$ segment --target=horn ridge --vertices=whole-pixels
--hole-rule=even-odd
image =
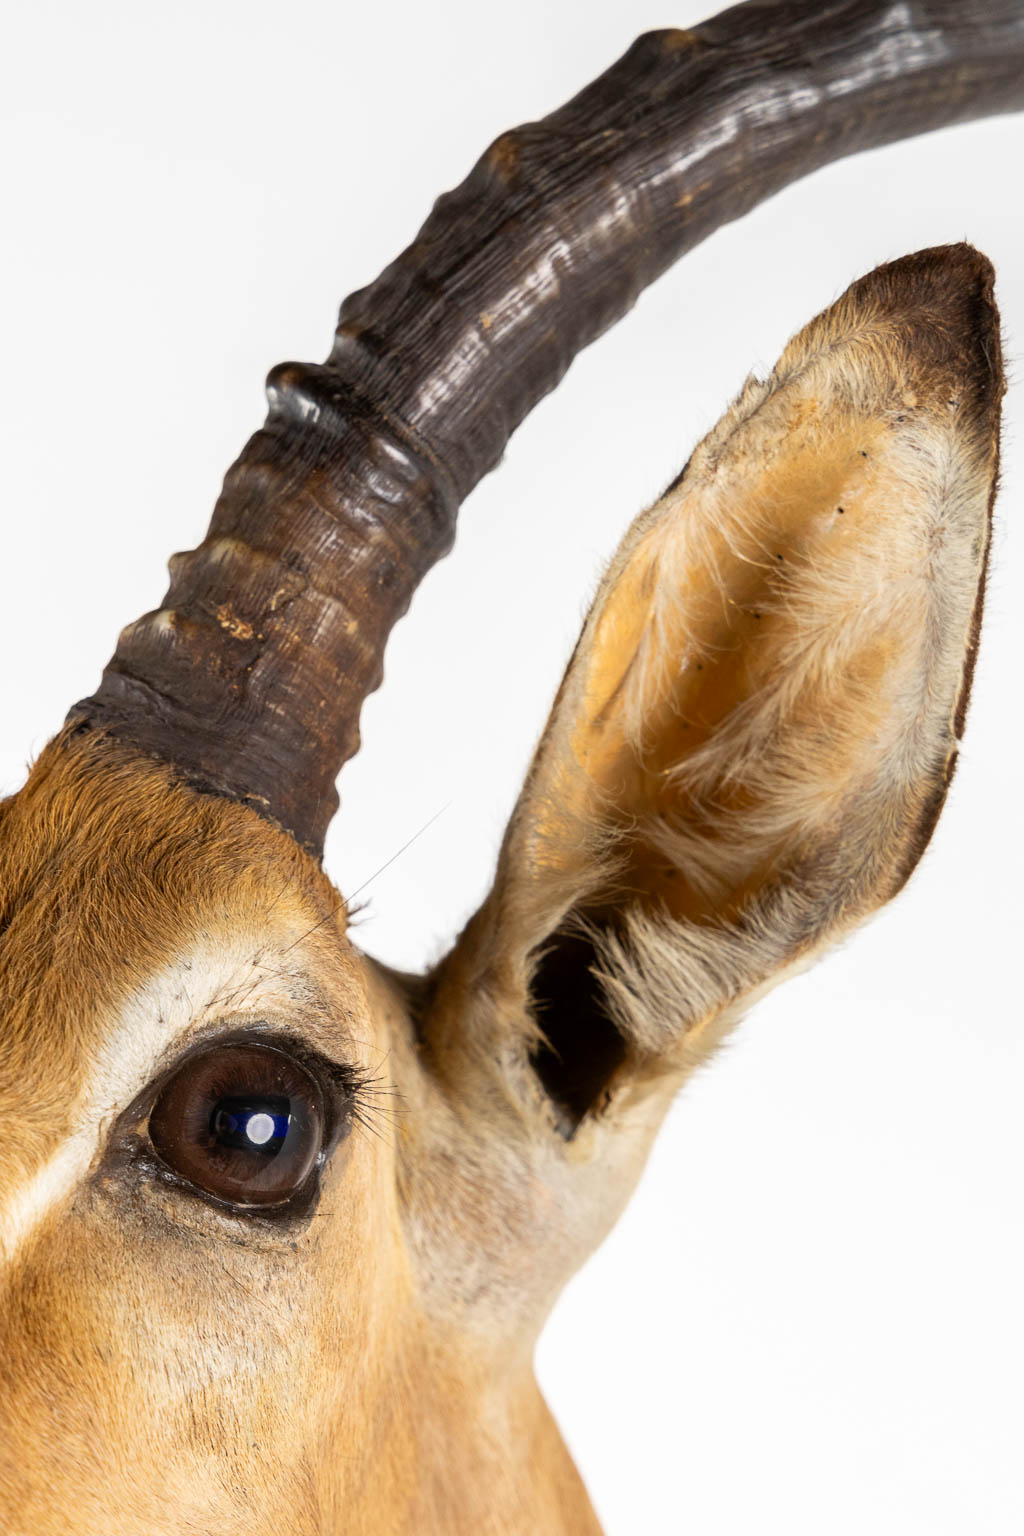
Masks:
[[[358,750],[359,705],[381,682],[385,639],[429,567],[448,550],[454,537],[458,498],[443,469],[408,433],[397,430],[327,368],[286,364],[274,369],[268,382],[270,414],[228,473],[205,539],[196,550],[171,557],[171,582],[160,609],[124,629],[95,695],[73,708],[69,722],[103,729],[178,767],[186,781],[250,804],[318,855],[338,801],[334,783],[339,765]]]
[[[942,126],[1024,106],[1024,10],[1016,0],[843,0],[748,0],[689,30],[644,33],[610,69],[550,116],[499,136],[457,189],[440,197],[414,242],[370,285],[344,300],[331,361],[341,365],[359,348],[361,373],[375,399],[387,396],[448,464],[464,495],[498,462],[513,431],[544,395],[556,387],[575,356],[629,310],[645,288],[694,245],[784,187],[835,159]]]

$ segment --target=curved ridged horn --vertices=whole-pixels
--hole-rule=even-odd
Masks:
[[[253,804],[317,854],[337,802],[334,777],[357,748],[360,703],[380,683],[384,643],[428,568],[452,546],[458,504],[499,459],[514,429],[561,378],[575,355],[629,309],[644,288],[695,243],[782,187],[833,159],[948,124],[1024,107],[1024,7],[1016,0],[750,0],[691,30],[645,34],[613,67],[554,114],[499,137],[457,189],[439,200],[413,244],[371,285],[344,301],[331,358],[322,366],[282,364],[268,378],[269,415],[227,475],[207,537],[196,551],[174,557],[164,607],[125,629],[95,695],[71,711],[80,728],[100,727],[176,765],[191,782]]]

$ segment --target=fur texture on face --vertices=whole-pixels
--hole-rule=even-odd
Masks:
[[[455,1121],[418,1081],[405,1000],[349,947],[339,895],[294,842],[245,808],[176,785],[171,771],[94,736],[56,742],[41,758],[22,793],[0,807],[0,1100],[6,1151],[0,1167],[0,1350],[6,1382],[0,1412],[0,1512],[10,1536],[179,1536],[250,1524],[304,1534],[589,1529],[589,1504],[535,1388],[522,1306],[496,1341],[468,1340],[451,1305],[442,1317],[423,1304],[395,1160],[400,1088],[440,1134]],[[316,1200],[293,1215],[234,1212],[171,1178],[147,1145],[148,1089],[191,1048],[238,1036],[288,1041],[352,1073],[358,1112],[322,1170]],[[434,1172],[438,1235],[468,1227]],[[466,1132],[444,1152],[465,1165],[474,1155]],[[444,1263],[434,1250],[418,1257],[436,1275]]]
[[[44,753],[22,792],[0,808],[0,1356],[7,1372],[0,1429],[0,1512],[11,1536],[196,1536],[241,1525],[331,1536],[584,1536],[597,1530],[589,1503],[532,1381],[532,1345],[559,1289],[606,1232],[629,1197],[673,1091],[756,995],[819,952],[900,889],[929,838],[952,771],[977,636],[1002,387],[990,267],[966,246],[909,257],[866,277],[791,343],[769,381],[751,381],[663,499],[634,523],[599,591],[505,840],[493,892],[437,973],[419,982],[388,976],[349,946],[341,899],[310,857],[248,808],[192,790],[171,771],[97,735],[63,736]],[[146,1130],[158,1086],[198,1044],[236,1036],[279,1042],[341,1076],[344,1126],[301,1210],[244,1212],[190,1189],[160,1161]]]

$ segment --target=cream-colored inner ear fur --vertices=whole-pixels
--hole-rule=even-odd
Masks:
[[[753,385],[640,535],[597,623],[571,743],[573,764],[637,825],[633,836],[648,852],[632,856],[641,889],[655,889],[674,915],[698,917],[742,899],[786,850],[791,855],[839,823],[850,796],[880,794],[934,773],[936,750],[952,750],[952,721],[981,564],[987,477],[958,453],[954,434],[917,407],[910,390],[880,418],[860,409],[846,379],[812,367],[746,417],[743,408],[765,388]]]
[[[984,564],[996,457],[998,338],[964,336],[941,306],[921,306],[921,276],[897,263],[864,280],[790,344],[769,381],[750,381],[667,495],[631,528],[600,591],[544,738],[503,856],[504,911],[541,934],[574,910],[598,930],[613,1007],[628,1035],[654,1043],[662,1028],[641,1023],[653,993],[669,991],[677,1031],[681,990],[692,999],[694,1021],[837,934],[899,889],[928,838],[956,754],[954,728]]]

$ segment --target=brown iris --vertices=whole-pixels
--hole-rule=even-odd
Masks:
[[[263,1045],[235,1044],[212,1047],[189,1057],[164,1087],[150,1115],[149,1134],[154,1148],[166,1165],[206,1193],[231,1204],[267,1206],[286,1202],[304,1185],[322,1150],[325,1120],[322,1091],[312,1075],[284,1051]]]

